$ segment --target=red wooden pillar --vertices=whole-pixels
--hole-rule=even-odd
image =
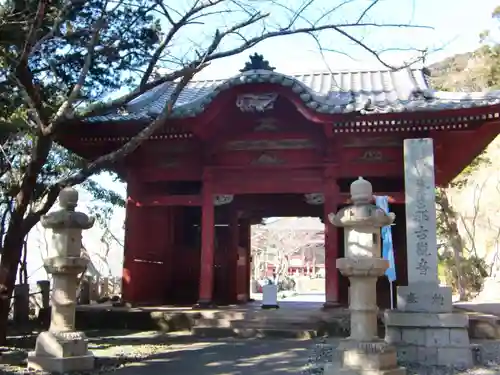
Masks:
[[[134,282],[137,277],[137,265],[134,261],[138,243],[141,241],[140,236],[137,217],[139,208],[135,207],[135,204],[128,199],[126,206],[125,228],[124,249],[123,271],[122,276],[122,299],[127,302],[134,302],[136,295],[134,287]]]
[[[229,262],[230,282],[230,302],[233,303],[238,302],[238,296],[240,287],[240,283],[239,281],[240,277],[239,266],[240,262],[239,241],[239,233],[238,212],[233,208],[231,208],[229,222],[230,239],[229,250],[230,264]]]
[[[340,202],[340,191],[335,179],[331,177],[326,177],[324,191],[324,214],[323,212],[325,229],[325,271],[326,275],[325,288],[325,302],[324,307],[326,308],[339,306],[339,273],[336,267],[336,260],[338,257],[338,228],[331,223],[328,218],[328,214],[337,212],[338,206]]]
[[[241,252],[244,254],[246,261],[243,272],[244,272],[244,277],[243,292],[246,296],[246,301],[250,300],[251,282],[251,244],[251,227],[249,219],[240,219],[239,224],[239,244],[243,251]]]
[[[212,182],[211,176],[205,172],[203,180],[202,205],[201,260],[199,285],[199,298],[197,306],[200,307],[208,307],[212,305],[213,301],[214,271],[214,250],[215,232],[214,209]]]
[[[135,259],[141,248],[142,240],[142,228],[140,220],[141,208],[137,207],[135,202],[139,197],[139,183],[130,173],[127,177],[127,196],[125,222],[124,255],[122,279],[122,300],[134,304],[137,298],[138,276],[139,270]]]

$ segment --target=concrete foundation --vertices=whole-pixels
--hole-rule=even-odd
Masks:
[[[385,341],[397,347],[398,357],[403,362],[429,365],[452,366],[462,368],[472,367],[473,361],[468,332],[468,316],[464,314],[450,313],[412,313],[396,311],[387,311],[384,315],[386,327]]]

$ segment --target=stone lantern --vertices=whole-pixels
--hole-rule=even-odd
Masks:
[[[377,279],[384,274],[389,265],[387,261],[381,258],[381,228],[394,222],[395,217],[393,213],[386,214],[383,210],[372,204],[373,196],[371,183],[360,177],[350,187],[352,205],[344,208],[336,214],[329,214],[329,220],[336,226],[344,228],[345,244],[345,257],[337,259],[336,266],[344,276],[348,277],[350,282],[349,297],[350,322],[351,332],[350,337],[340,343],[338,350],[341,351],[342,372],[348,372],[354,374],[364,374],[367,370],[381,374],[400,375],[406,372],[404,368],[398,368],[396,349],[377,336],[377,323],[378,311],[376,293],[376,287]],[[325,375],[337,373],[332,369],[325,368]]]
[[[41,220],[43,227],[52,229],[52,256],[44,260],[44,267],[53,278],[53,290],[51,298],[51,319],[49,331],[40,333],[37,339],[35,351],[28,354],[28,368],[54,373],[65,373],[71,371],[82,371],[94,369],[94,356],[88,351],[87,340],[84,333],[75,331],[75,314],[77,283],[77,276],[86,269],[88,259],[81,257],[82,237],[82,230],[91,228],[94,223],[94,219],[81,212],[75,212],[78,200],[78,192],[72,188],[65,188],[60,192],[59,199],[60,209],[45,216]]]

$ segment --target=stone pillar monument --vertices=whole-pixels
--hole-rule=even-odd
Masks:
[[[340,343],[338,349],[341,353],[342,370],[325,368],[325,375],[342,374],[379,374],[402,375],[406,373],[406,369],[397,367],[397,356],[396,349],[377,336],[377,323],[378,309],[376,299],[376,287],[377,279],[384,274],[389,265],[387,261],[381,258],[381,238],[380,231],[382,227],[392,224],[395,218],[393,213],[387,214],[381,209],[371,203],[373,199],[372,185],[361,177],[357,181],[353,182],[350,189],[353,205],[342,209],[337,214],[329,213],[329,219],[335,226],[344,227],[345,239],[345,258],[337,259],[337,267],[343,275],[348,277],[350,282],[349,297],[350,322],[351,332],[350,337]]]
[[[437,265],[438,260],[437,251],[433,139],[405,139],[404,144],[405,178],[406,226],[408,270],[408,286],[397,287],[397,310],[385,312],[386,341],[392,344],[397,344],[399,356],[404,362],[432,365],[467,367],[472,366],[472,356],[467,329],[468,323],[468,316],[464,314],[452,313],[452,291],[450,287],[440,286]]]
[[[28,368],[54,373],[65,373],[71,371],[82,371],[94,369],[94,356],[88,351],[87,340],[83,332],[75,332],[75,313],[77,282],[77,275],[84,271],[88,260],[80,256],[82,241],[82,230],[92,228],[94,220],[83,213],[75,211],[78,199],[78,192],[72,188],[64,188],[59,195],[60,209],[45,216],[40,220],[43,226],[52,230],[52,255],[43,262],[48,273],[52,274],[53,280],[53,290],[51,300],[51,318],[49,331],[40,333],[37,339],[35,351],[28,354]]]

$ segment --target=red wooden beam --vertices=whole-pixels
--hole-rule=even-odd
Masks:
[[[275,182],[268,182],[260,180],[257,180],[253,183],[249,184],[230,182],[226,182],[218,183],[214,189],[216,194],[232,194],[236,195],[241,194],[292,194],[313,193],[321,191],[321,181],[300,181],[290,182],[285,180],[278,184]]]
[[[395,177],[403,175],[403,161],[399,161],[382,163],[348,163],[340,165],[336,178],[351,178],[355,179],[360,176],[367,177]],[[156,167],[144,167],[136,171],[137,179],[144,182],[171,181],[195,181],[201,179],[201,166],[194,168],[185,166],[185,167],[160,168]],[[278,173],[283,172],[291,172],[294,170],[315,170],[319,172],[325,167],[321,164],[289,164],[291,165],[271,166],[254,166],[250,165],[214,167],[210,168],[218,173],[224,174],[225,172],[240,173],[239,184],[244,185],[246,184],[245,180],[253,180],[258,177],[259,172],[273,171]],[[246,193],[248,188],[244,188]],[[286,176],[282,179],[286,180]]]
[[[398,177],[403,175],[404,167],[403,160],[399,161],[374,163],[345,163],[340,165],[338,178],[351,178],[356,179],[360,176],[367,178],[368,180],[372,177]]]
[[[129,197],[127,201],[138,207],[165,206],[201,206],[201,195],[188,195],[168,196],[163,196],[149,197],[144,199],[136,200]],[[405,204],[404,192],[378,192],[374,195],[381,196],[389,196],[389,204]],[[341,193],[340,195],[343,203],[348,204],[352,203],[349,193]],[[296,190],[295,193],[302,193]]]
[[[144,167],[137,170],[135,173],[137,179],[143,182],[173,181],[196,181],[201,180],[202,173],[201,169],[187,168],[172,168]]]
[[[145,199],[135,200],[129,197],[127,201],[138,207],[161,206],[201,206],[201,195],[176,195],[174,196],[162,195],[160,196],[152,196],[144,198]]]

